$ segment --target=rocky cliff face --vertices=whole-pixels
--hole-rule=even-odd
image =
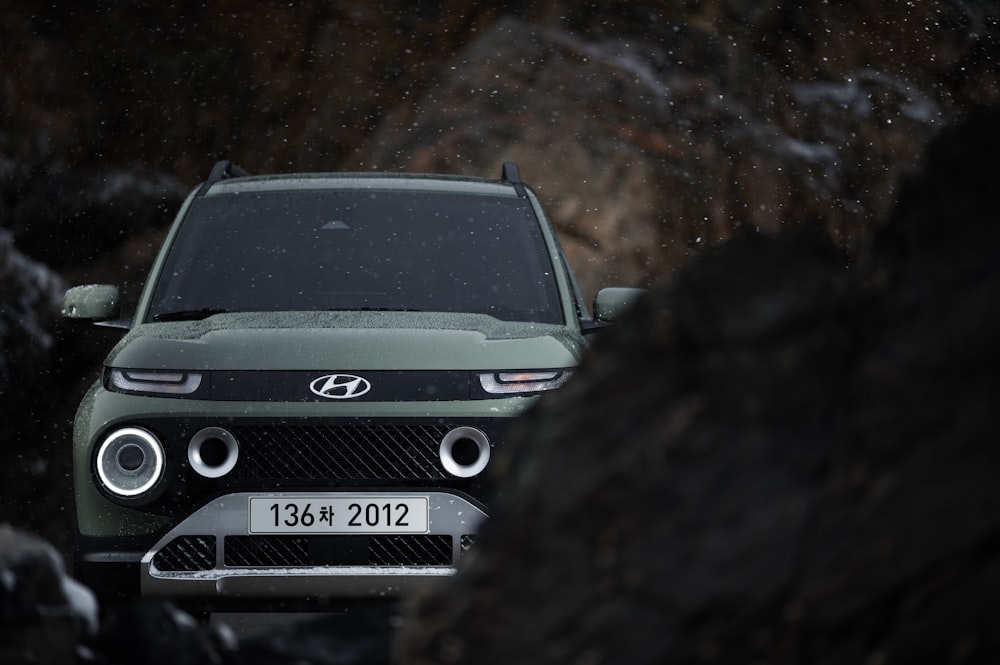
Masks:
[[[217,157],[229,156],[253,171],[399,169],[494,175],[502,159],[516,159],[545,197],[578,265],[588,293],[607,280],[646,284],[742,227],[770,231],[789,224],[820,222],[847,248],[864,243],[866,228],[885,214],[899,173],[912,167],[927,139],[972,104],[1000,102],[996,56],[997,13],[986,3],[928,2],[917,5],[821,4],[790,8],[775,2],[615,2],[586,6],[558,2],[481,4],[473,10],[458,2],[409,4],[399,1],[361,7],[307,0],[278,8],[227,0],[220,3],[128,4],[113,12],[83,12],[70,2],[13,8],[3,18],[4,129],[0,139],[11,179],[3,194],[11,218],[4,226],[35,227],[37,219],[19,220],[20,201],[34,191],[51,191],[50,178],[72,169],[94,178],[96,168],[152,170],[193,185]],[[28,244],[33,231],[25,231],[17,241]]]
[[[647,284],[667,274],[706,247],[722,244],[740,229],[770,232],[797,224],[822,224],[840,246],[855,250],[865,242],[871,224],[886,214],[898,176],[914,165],[926,140],[973,102],[1000,100],[997,76],[973,62],[995,62],[994,21],[984,10],[942,3],[916,11],[866,4],[788,9],[777,3],[707,3],[666,10],[663,3],[613,3],[605,7],[551,12],[535,23],[509,16],[492,24],[452,59],[449,67],[412,100],[399,105],[348,160],[350,166],[490,174],[501,159],[515,159],[546,200],[589,295],[606,283]]]

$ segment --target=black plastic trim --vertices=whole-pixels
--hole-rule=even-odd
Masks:
[[[501,179],[514,185],[515,190],[519,197],[523,198],[527,197],[526,189],[521,179],[518,165],[514,162],[507,161],[502,164]]]
[[[245,177],[250,175],[247,171],[228,160],[219,160],[213,166],[207,179],[199,189],[197,196],[203,196],[212,185],[219,181],[234,177]]]
[[[208,399],[230,401],[270,401],[331,403],[339,401],[372,402],[426,401],[461,401],[470,400],[472,379],[468,371],[322,371],[217,371],[211,372],[211,390]],[[310,386],[325,376],[357,376],[369,382],[370,388],[366,394],[345,400],[325,398],[312,392]]]

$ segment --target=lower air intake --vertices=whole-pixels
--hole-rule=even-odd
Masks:
[[[152,564],[157,570],[165,572],[191,572],[209,570],[215,568],[216,542],[215,536],[181,536],[171,541],[153,557]]]
[[[332,535],[316,536],[273,536],[227,536],[224,542],[225,566],[256,568],[318,566],[448,566],[453,565],[452,537],[448,535],[397,535],[349,536]]]

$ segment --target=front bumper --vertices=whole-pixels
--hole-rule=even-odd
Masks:
[[[474,533],[486,516],[482,509],[461,494],[439,491],[407,491],[403,492],[363,492],[365,499],[375,499],[405,496],[428,497],[428,519],[426,533],[402,534],[372,532],[352,534],[305,533],[251,534],[249,530],[249,498],[265,496],[284,501],[317,496],[317,492],[235,493],[217,498],[197,510],[172,529],[141,556],[139,570],[141,594],[178,598],[242,600],[296,598],[394,597],[453,574],[463,553],[470,547]],[[362,493],[323,492],[325,497],[358,496]]]

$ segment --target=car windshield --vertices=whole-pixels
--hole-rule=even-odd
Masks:
[[[526,199],[449,193],[299,190],[215,195],[196,199],[170,248],[153,295],[146,320],[200,318],[222,312],[373,310],[486,313],[500,319],[549,323],[563,323],[552,265],[535,215]]]

